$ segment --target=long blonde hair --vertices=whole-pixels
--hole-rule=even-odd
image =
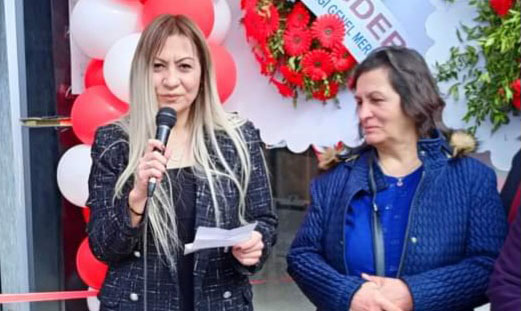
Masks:
[[[224,182],[231,182],[237,189],[239,194],[238,219],[244,223],[245,199],[251,171],[251,164],[247,144],[239,128],[245,121],[223,110],[218,94],[213,65],[204,36],[197,26],[187,18],[181,15],[162,15],[156,19],[143,31],[132,62],[130,82],[130,113],[118,122],[129,138],[129,163],[118,179],[115,188],[115,196],[121,197],[123,188],[129,179],[136,178],[136,172],[139,160],[143,155],[147,145],[147,140],[154,137],[156,129],[155,116],[159,108],[151,74],[155,56],[161,51],[168,37],[175,35],[185,36],[193,42],[201,67],[200,89],[190,109],[188,120],[191,136],[190,141],[195,162],[194,172],[197,178],[204,178],[210,190],[213,203],[216,225],[220,224],[219,196],[224,197],[222,186]],[[158,186],[148,207],[148,215],[156,247],[163,252],[171,266],[174,267],[175,255],[179,248],[175,210],[172,195],[172,184],[166,173],[165,181]],[[239,159],[241,170],[235,171],[231,164],[227,162],[218,144],[216,131],[222,132],[232,141]],[[210,150],[216,155],[220,165],[210,158]]]

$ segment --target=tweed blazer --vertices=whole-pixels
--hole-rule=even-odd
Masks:
[[[101,305],[100,311],[118,310],[130,311],[143,309],[143,258],[143,226],[131,227],[128,203],[128,195],[132,187],[131,180],[126,184],[121,197],[114,197],[114,190],[117,179],[127,165],[129,150],[127,135],[117,126],[113,124],[98,128],[92,150],[92,167],[89,179],[89,196],[87,204],[91,209],[91,217],[88,227],[89,244],[95,256],[110,266],[98,297]],[[264,247],[260,262],[252,267],[246,267],[240,264],[228,250],[217,248],[197,251],[194,256],[194,309],[199,311],[208,310],[252,310],[252,292],[247,276],[260,270],[276,241],[276,230],[278,219],[273,209],[271,193],[258,133],[250,122],[246,122],[240,129],[247,144],[251,159],[252,169],[246,197],[246,220],[250,222],[258,221],[256,229],[262,234]],[[157,253],[151,234],[148,229],[147,284],[147,305],[149,311],[179,310],[179,286],[175,269],[168,268],[163,255]],[[196,213],[195,228],[201,226],[216,227],[215,210],[207,181],[200,177],[196,177]],[[230,229],[241,225],[238,216],[238,191],[231,183],[224,181],[223,186],[223,196],[217,196],[221,220],[220,227]],[[237,169],[238,156],[230,139],[218,131],[217,140],[225,159]],[[210,157],[219,165],[217,156],[212,151]]]
[[[412,296],[415,311],[469,311],[486,301],[485,293],[492,268],[505,237],[507,227],[505,214],[497,189],[496,177],[493,171],[475,159],[468,157],[453,157],[453,149],[440,132],[436,137],[420,140],[418,144],[418,155],[423,163],[424,171],[411,205],[398,274],[399,278],[407,285]],[[288,271],[305,295],[322,311],[348,310],[355,293],[365,281],[359,275],[351,275],[347,269],[344,238],[345,216],[353,197],[362,192],[370,193],[369,166],[377,151],[370,147],[354,155],[318,177],[312,182],[311,191],[312,202],[307,215],[288,253]],[[375,165],[374,174],[377,191],[388,186],[381,170]]]

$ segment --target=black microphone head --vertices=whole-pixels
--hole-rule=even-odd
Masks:
[[[156,116],[156,124],[158,127],[161,126],[167,126],[168,128],[172,128],[175,124],[177,120],[177,116],[176,112],[173,108],[167,107],[162,107],[158,112]]]

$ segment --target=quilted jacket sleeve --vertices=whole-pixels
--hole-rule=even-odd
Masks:
[[[87,228],[90,246],[94,254],[99,260],[107,262],[115,262],[130,255],[141,236],[142,226],[131,227],[128,203],[129,183],[124,189],[122,197],[114,197],[114,190],[117,179],[124,169],[127,163],[128,144],[121,131],[114,125],[98,128],[91,153],[92,165],[89,180],[89,197],[86,205],[91,209],[91,217]]]
[[[312,182],[311,187],[311,204],[309,207],[308,212],[291,246],[287,259],[289,273],[303,292],[319,310],[348,310],[354,293],[357,291],[364,281],[359,277],[343,275],[328,264],[323,255],[323,237],[324,231],[328,224],[325,219],[325,210],[328,206],[322,206],[323,199],[323,193],[322,189],[328,185],[321,185],[323,180],[317,179]]]
[[[474,166],[472,170],[474,174],[471,187],[472,202],[469,211],[469,220],[467,236],[466,257],[457,264],[441,267],[415,275],[401,277],[408,286],[413,298],[414,310],[428,310],[432,311],[457,310],[478,306],[486,301],[485,292],[495,259],[504,240],[507,227],[504,209],[497,191],[495,173],[490,169],[480,166]]]
[[[266,261],[277,239],[277,234],[278,218],[274,210],[270,185],[262,149],[260,136],[258,130],[256,130],[251,122],[247,122],[241,129],[249,150],[251,165],[251,171],[250,180],[246,196],[246,221],[251,222],[257,221],[258,224],[255,230],[262,234],[262,238],[264,247],[259,263],[253,266],[244,266],[235,260],[237,270],[246,275],[250,275],[260,270]]]

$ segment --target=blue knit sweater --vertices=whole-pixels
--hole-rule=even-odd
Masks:
[[[491,270],[505,237],[507,228],[505,214],[496,186],[496,178],[493,171],[474,159],[466,157],[454,158],[450,156],[453,151],[441,135],[437,138],[421,140],[418,144],[418,152],[425,169],[424,176],[417,189],[416,199],[412,202],[398,275],[408,286],[413,298],[414,310],[437,311],[469,311],[486,301],[484,295]],[[319,310],[348,310],[353,296],[364,281],[360,277],[348,275],[344,252],[344,216],[354,195],[361,191],[369,192],[368,169],[369,159],[374,156],[374,149],[366,149],[354,160],[344,162],[316,178],[311,185],[312,201],[305,219],[288,253],[288,271],[303,292]],[[386,181],[381,171],[375,168],[376,189],[386,188]]]

